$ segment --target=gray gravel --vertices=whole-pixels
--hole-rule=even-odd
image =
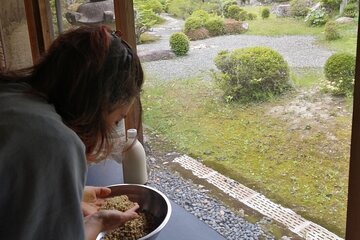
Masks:
[[[169,198],[202,221],[204,222],[227,239],[232,240],[237,240],[241,239],[246,240],[254,240],[261,239],[272,240],[276,238],[264,232],[260,225],[265,222],[267,223],[271,222],[271,220],[265,218],[254,224],[248,222],[237,214],[230,210],[224,205],[207,194],[208,191],[202,187],[182,178],[178,174],[169,171],[162,167],[156,167],[151,173],[149,179],[149,185],[158,189],[165,194]],[[153,169],[156,160],[152,157],[150,160]]]
[[[220,50],[232,50],[238,48],[257,46],[268,46],[279,52],[285,59],[288,63],[290,67],[297,67],[302,68],[306,67],[317,68],[322,68],[328,58],[332,53],[331,51],[316,45],[316,39],[311,36],[288,36],[272,37],[248,35],[228,35],[226,36],[220,36],[203,40],[193,41],[190,44],[190,49],[187,56],[166,60],[162,60],[150,62],[144,62],[143,66],[148,77],[153,77],[162,80],[180,79],[203,74],[208,74],[210,69],[216,69],[213,59]],[[180,31],[183,25],[183,21],[174,19],[168,16],[163,16],[168,20],[165,25],[153,29],[153,34],[162,36],[160,41],[154,43],[138,45],[138,49],[139,53],[161,50],[170,50],[169,37],[173,32]]]

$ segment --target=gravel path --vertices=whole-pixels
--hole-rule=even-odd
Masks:
[[[177,57],[173,59],[148,62],[144,62],[143,66],[147,75],[162,80],[180,79],[201,74],[206,74],[212,69],[216,68],[213,60],[219,51],[224,50],[232,50],[237,48],[241,48],[255,46],[268,46],[279,52],[285,59],[288,63],[290,67],[307,67],[322,68],[332,52],[315,44],[316,39],[311,36],[290,36],[272,37],[248,35],[228,35],[226,36],[220,36],[203,40],[193,41],[190,44],[190,50],[187,56],[181,57]],[[160,41],[149,44],[143,44],[138,46],[139,53],[150,51],[165,50],[169,50],[169,36],[174,32],[180,31],[183,25],[183,21],[175,19],[165,15],[167,22],[163,25],[153,29],[152,33],[161,36]]]
[[[150,163],[152,167],[157,166],[154,171],[151,171],[149,182],[150,186],[154,187],[164,193],[172,200],[176,203],[208,225],[227,239],[230,240],[255,240],[259,239],[268,240],[274,240],[275,238],[262,230],[265,226],[273,221],[272,220],[264,217],[255,224],[250,223],[229,209],[224,205],[207,194],[208,191],[202,187],[182,178],[178,174],[171,172],[165,168],[159,166],[157,160],[153,157],[149,157]]]

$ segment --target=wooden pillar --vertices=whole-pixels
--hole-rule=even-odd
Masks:
[[[114,0],[114,7],[115,15],[116,29],[122,31],[124,40],[128,42],[133,48],[136,52],[136,45],[135,26],[134,15],[133,0]],[[143,137],[142,120],[141,116],[142,110],[140,98],[139,96],[135,101],[127,116],[125,120],[125,126],[126,130],[130,128],[134,128],[138,129],[138,137],[139,141],[143,143]]]
[[[54,37],[52,23],[52,19],[50,7],[48,0],[24,0],[25,9],[27,21],[31,49],[33,62],[36,63],[39,59],[42,54],[46,51],[52,42]]]
[[[352,133],[351,141],[350,160],[349,185],[348,192],[347,222],[346,231],[346,240],[360,240],[360,36],[358,36],[357,43],[356,67],[355,84],[354,91],[353,110]],[[360,26],[360,22],[358,22],[358,30]]]

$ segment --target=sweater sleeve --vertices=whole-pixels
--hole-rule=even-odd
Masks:
[[[0,239],[84,239],[84,232],[82,212],[80,203],[85,182],[86,167],[85,152],[84,146],[75,133],[65,126],[57,115],[49,114],[13,113],[9,111],[4,118],[0,118],[0,174],[1,178],[0,187],[0,223]]]

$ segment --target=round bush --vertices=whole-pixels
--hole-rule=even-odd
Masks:
[[[186,55],[189,50],[189,40],[187,36],[184,33],[180,32],[176,32],[178,33],[173,33],[170,37],[170,45],[171,49],[177,56],[181,56]]]
[[[349,5],[348,3],[344,9],[344,13],[342,14],[346,17],[350,17],[352,18],[356,17],[357,11],[358,11],[357,8],[357,4],[353,3],[350,3]]]
[[[212,16],[214,17],[210,17],[205,23],[205,27],[209,32],[210,36],[216,36],[224,34],[225,30],[224,19],[220,17],[216,16]]]
[[[237,20],[239,20],[239,16],[241,11],[244,11],[238,6],[236,5],[232,5],[228,7],[227,15],[225,17]]]
[[[227,16],[229,7],[234,5],[238,5],[236,0],[229,0],[225,2],[224,2],[222,7],[223,11],[223,15],[226,16]]]
[[[191,15],[191,17],[197,17],[203,20],[204,23],[207,19],[209,19],[210,16],[209,13],[204,10],[199,9],[199,10],[194,11]]]
[[[328,82],[327,89],[331,92],[336,95],[345,95],[353,91],[353,87],[355,75],[355,56],[351,54],[345,53],[336,53],[329,57],[325,64],[324,70],[325,76]]]
[[[218,54],[215,59],[215,64],[222,74],[216,74],[215,79],[223,90],[225,99],[244,102],[255,101],[261,101],[266,100],[274,96],[282,93],[290,87],[289,80],[289,68],[287,63],[279,53],[268,47],[252,47],[248,48],[237,49],[232,52],[223,51]]]
[[[308,14],[309,10],[309,1],[307,0],[292,0],[290,3],[290,15],[294,17],[304,17]]]
[[[269,8],[265,8],[263,9],[262,9],[261,13],[262,19],[266,19],[269,18],[270,14],[270,12]]]
[[[203,27],[204,23],[204,22],[201,18],[197,17],[190,16],[190,17],[186,19],[184,29],[185,33],[189,32],[189,31],[197,29]]]
[[[335,21],[330,21],[325,24],[325,36],[326,40],[330,41],[335,40],[341,37],[337,29],[337,25]]]
[[[213,2],[205,2],[201,5],[201,9],[206,11],[207,12],[211,14],[220,15],[218,16],[222,15],[222,7],[220,2],[215,1]]]
[[[257,17],[257,15],[253,13],[248,13],[247,19],[250,20],[255,20]]]
[[[147,9],[151,9],[155,12],[153,13],[160,14],[162,11],[163,13],[163,6],[161,2],[157,0],[148,0],[147,2],[146,0],[145,7]]]

